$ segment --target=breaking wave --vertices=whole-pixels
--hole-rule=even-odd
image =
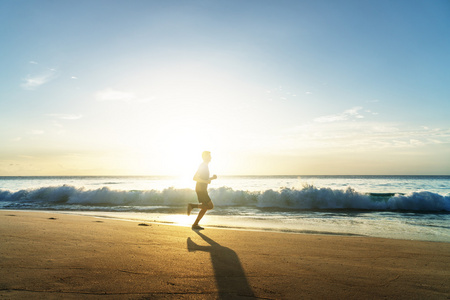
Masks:
[[[286,188],[278,190],[267,190],[263,192],[255,192],[236,190],[226,187],[210,189],[209,193],[216,207],[238,206],[251,207],[262,209],[266,208],[300,210],[332,210],[336,209],[390,211],[441,212],[450,212],[450,195],[445,196],[427,191],[415,192],[404,195],[398,194],[368,194],[360,193],[351,188],[344,190],[325,188],[318,188],[311,185],[306,185],[301,189],[294,189]],[[197,200],[195,192],[191,189],[181,189],[169,188],[161,191],[153,190],[137,190],[129,191],[113,190],[107,187],[91,190],[64,185],[55,187],[45,187],[14,192],[0,189],[0,208],[7,209],[60,209],[75,210],[95,208],[114,211],[119,208],[138,211],[160,207],[180,207]]]

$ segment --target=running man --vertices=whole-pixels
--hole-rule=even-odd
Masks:
[[[202,154],[203,163],[201,163],[197,171],[194,176],[193,180],[196,181],[196,186],[195,190],[197,194],[198,200],[200,204],[195,204],[189,203],[187,207],[187,215],[189,216],[193,208],[197,208],[201,209],[193,225],[192,224],[192,229],[196,230],[200,230],[205,229],[197,225],[205,214],[207,210],[213,209],[214,205],[208,194],[207,189],[209,183],[211,183],[211,180],[217,179],[217,175],[210,176],[208,164],[210,163],[211,159],[211,153],[208,151],[204,151]]]

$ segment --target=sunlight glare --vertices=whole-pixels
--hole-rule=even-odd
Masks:
[[[179,177],[184,182],[192,186],[192,178],[201,160],[201,155],[203,148],[199,137],[195,128],[197,127],[187,124],[183,124],[182,120],[178,123],[174,123],[161,129],[156,139],[160,145],[158,148],[158,157],[161,158],[164,163],[165,173]]]

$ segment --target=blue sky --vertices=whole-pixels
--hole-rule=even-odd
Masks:
[[[201,150],[208,149],[213,152],[213,168],[222,174],[450,174],[450,88],[450,2],[434,1],[1,1],[0,6],[0,32],[2,39],[0,50],[0,175],[166,175],[191,174],[199,162]]]

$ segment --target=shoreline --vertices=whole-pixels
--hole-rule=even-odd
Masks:
[[[450,238],[449,233],[440,235],[430,230],[429,234],[406,231],[409,228],[402,228],[404,231],[391,231],[387,230],[383,231],[379,226],[379,221],[367,220],[365,224],[350,225],[346,222],[335,221],[335,223],[320,224],[316,223],[309,224],[302,219],[296,220],[297,225],[291,222],[287,224],[273,219],[256,219],[240,216],[216,215],[213,213],[207,215],[204,220],[203,225],[211,229],[218,229],[235,230],[257,232],[265,232],[295,234],[328,235],[332,236],[363,237],[384,238],[388,239],[414,241],[437,242],[450,243]],[[7,211],[47,213],[80,216],[87,216],[121,221],[142,222],[164,225],[177,226],[190,228],[193,218],[179,213],[141,212],[132,211],[124,212],[113,211],[53,210],[31,210],[9,209],[0,209],[0,211]]]
[[[212,228],[197,232],[187,227],[165,225],[147,222],[142,223],[58,213],[0,210],[0,296],[13,299],[31,297],[40,299],[55,298],[77,299],[81,296],[85,298],[138,299],[144,297],[154,298],[215,299],[253,297],[271,299],[292,299],[335,298],[358,299],[364,298],[427,299],[448,299],[450,292],[448,281],[450,274],[450,243],[401,240],[367,237],[357,237],[231,230],[223,230]]]
[[[20,210],[14,209],[10,210],[6,209],[0,209],[0,212],[4,211],[21,212],[29,212],[42,213],[55,214],[70,215],[84,217],[89,217],[108,220],[113,220],[138,223],[142,223],[143,222],[158,225],[191,228],[191,225],[177,222],[165,221],[159,221],[148,219],[135,219],[116,217],[115,216],[101,215],[102,213],[107,214],[116,212],[102,211],[62,211],[40,210]],[[336,236],[353,237],[371,237],[373,236],[341,232],[327,232],[323,231],[301,230],[280,229],[272,228],[247,227],[237,226],[233,227],[217,225],[202,225],[205,229],[224,230],[246,231],[253,232],[261,232],[287,234],[296,234]],[[410,240],[412,239],[389,238],[383,237],[381,238],[400,240]],[[140,213],[138,212],[126,212],[123,214]],[[204,219],[211,218],[211,215],[207,215]],[[428,241],[431,242],[446,242],[444,241]],[[152,214],[147,212],[143,214]],[[213,217],[217,217],[217,215],[213,215]],[[154,213],[154,214],[159,215],[158,213]],[[378,238],[377,236],[372,238]],[[190,221],[192,221],[192,216]]]

